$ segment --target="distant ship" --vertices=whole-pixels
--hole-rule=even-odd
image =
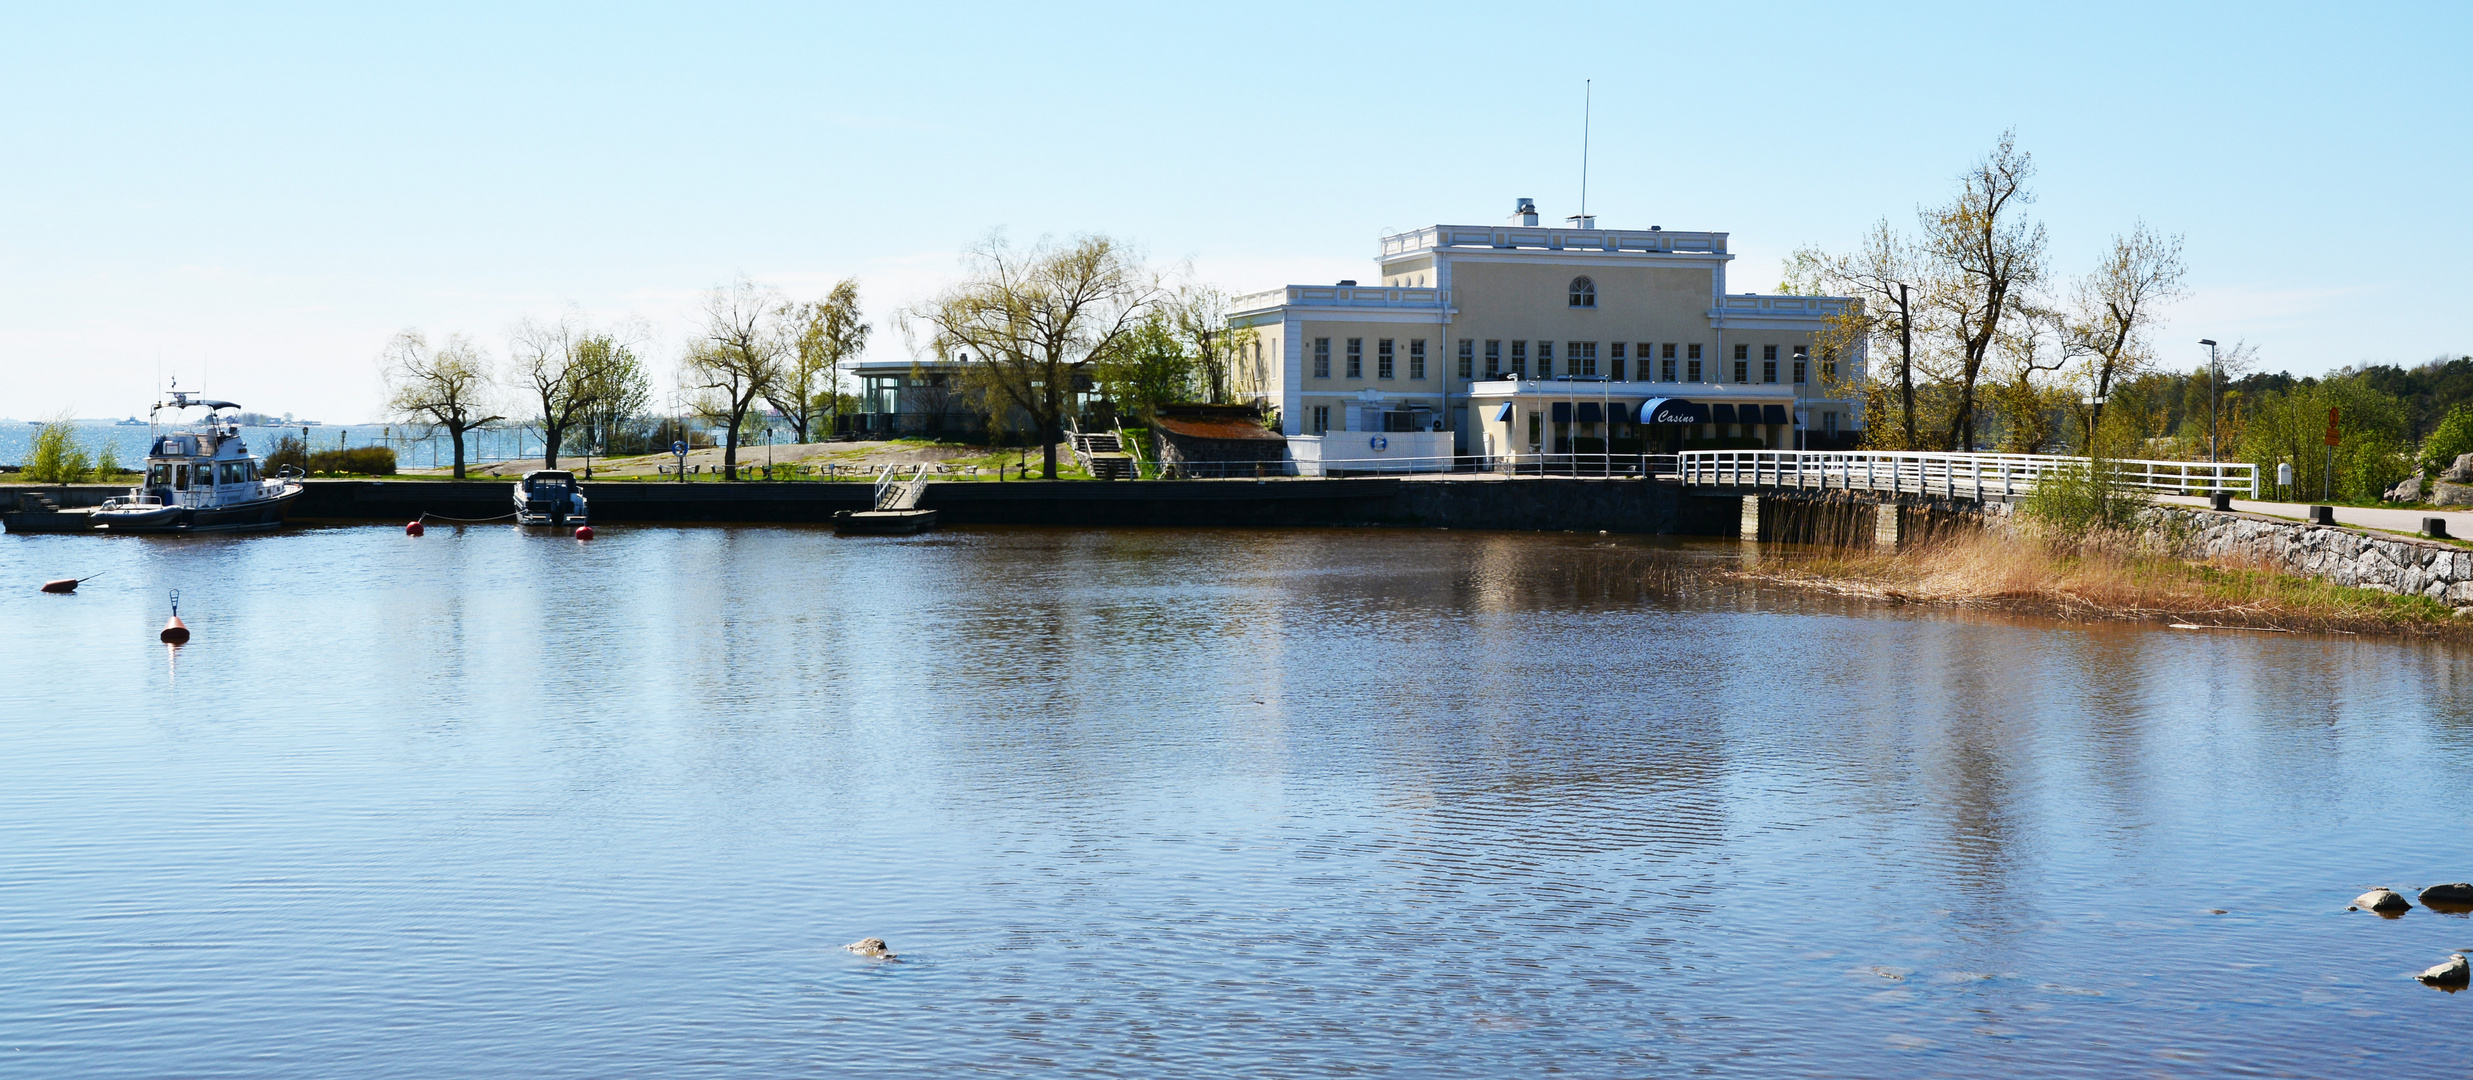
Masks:
[[[121,421],[114,422],[116,426],[146,426],[146,422],[138,419],[133,416]]]

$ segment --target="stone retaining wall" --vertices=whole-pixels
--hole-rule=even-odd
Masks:
[[[2473,550],[2409,537],[2366,534],[2355,530],[2230,513],[2156,506],[2149,535],[2185,558],[2257,558],[2286,573],[2317,578],[2339,585],[2399,594],[2420,594],[2462,610],[2473,607]]]

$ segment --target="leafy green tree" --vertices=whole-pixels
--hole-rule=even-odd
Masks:
[[[2425,475],[2447,467],[2460,455],[2473,452],[2473,404],[2456,404],[2424,441],[2419,458],[2419,464]]]
[[[836,284],[822,301],[789,305],[782,316],[788,345],[779,378],[766,391],[767,400],[791,426],[796,440],[803,443],[831,428],[840,411],[840,366],[860,356],[874,328],[863,317],[856,278],[847,278]]]
[[[1094,363],[1096,381],[1112,401],[1147,422],[1154,419],[1160,406],[1193,399],[1199,365],[1170,313],[1156,310],[1126,334],[1108,354]]]
[[[444,427],[450,436],[454,479],[466,479],[464,435],[470,430],[505,418],[488,411],[493,382],[486,356],[463,335],[450,335],[443,346],[433,349],[419,331],[407,330],[399,333],[390,343],[382,359],[390,389],[388,411],[410,421]]]

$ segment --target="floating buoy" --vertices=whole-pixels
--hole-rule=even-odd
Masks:
[[[425,531],[425,527],[422,521],[416,519],[405,526],[405,534],[417,537],[423,535]]]
[[[47,593],[73,593],[80,583],[78,579],[59,579],[45,582],[41,587],[41,591]]]
[[[574,532],[574,538],[578,540],[588,541],[593,538],[593,530],[588,526],[580,526]]]
[[[178,592],[174,589],[170,594],[172,615],[158,637],[162,642],[175,645],[186,643],[190,637],[190,632],[177,614]]]

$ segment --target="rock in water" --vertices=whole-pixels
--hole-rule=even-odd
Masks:
[[[2473,908],[2473,883],[2460,882],[2433,885],[2420,891],[2417,898],[2424,906],[2443,906],[2461,908]]]
[[[2459,952],[2442,964],[2430,968],[2416,976],[2419,980],[2429,985],[2447,987],[2465,987],[2468,983],[2468,977],[2473,975],[2473,965],[2469,965],[2465,956]]]
[[[886,942],[880,938],[869,937],[844,946],[845,950],[864,956],[880,959],[896,959],[896,955],[889,948]]]
[[[2363,894],[2353,902],[2352,908],[2369,911],[2384,915],[2399,915],[2413,906],[2400,894],[2391,889],[2382,887]]]

